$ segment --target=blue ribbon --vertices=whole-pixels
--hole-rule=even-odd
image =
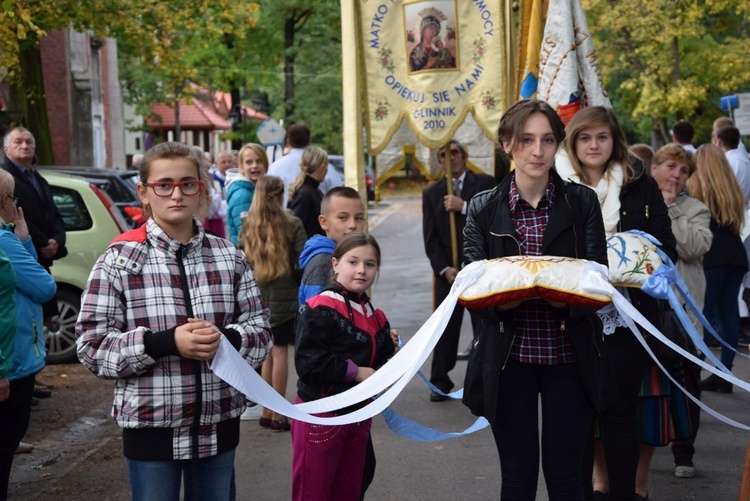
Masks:
[[[418,371],[417,374],[425,383],[429,389],[443,396],[453,399],[462,399],[463,395],[463,388],[454,392],[449,393],[445,393],[432,384],[426,376],[420,371]]]
[[[443,432],[429,428],[414,422],[388,408],[381,413],[384,417],[387,425],[394,433],[417,441],[432,442],[461,437],[475,432],[485,428],[489,425],[488,421],[483,417],[478,418],[473,425],[462,432],[450,433]]]
[[[490,425],[484,417],[478,418],[471,426],[462,432],[442,432],[422,425],[415,422],[389,408],[381,412],[385,419],[386,425],[395,433],[404,437],[419,441],[432,442],[465,436],[485,428]],[[461,399],[463,395],[463,388],[451,393],[444,393],[432,384],[426,376],[419,370],[417,373],[430,389],[441,395],[454,399]]]
[[[389,429],[397,434],[417,441],[432,442],[461,437],[475,432],[485,428],[489,425],[488,421],[483,417],[478,418],[473,425],[462,432],[442,432],[419,424],[409,419],[390,408],[387,408],[381,412]],[[461,399],[463,396],[463,388],[451,393],[444,393],[431,383],[427,377],[420,371],[416,372],[420,377],[431,390],[439,394],[452,399]],[[403,340],[399,337],[398,345],[400,349],[403,345]]]
[[[653,244],[657,246],[657,253],[660,252],[660,248],[662,245],[660,241],[655,237],[650,234],[640,230],[629,230],[625,232],[628,233],[635,234],[644,238]],[[660,256],[661,258],[661,253]]]
[[[666,264],[662,264],[647,280],[643,285],[641,289],[647,294],[658,299],[668,300],[685,330],[688,335],[699,350],[718,368],[728,374],[732,374],[709,349],[689,319],[685,311],[679,302],[671,287],[677,283],[675,277],[680,275],[675,269]]]
[[[750,356],[740,352],[725,341],[710,324],[698,306],[687,285],[677,270],[675,265],[666,253],[661,249],[657,247],[656,252],[663,261],[665,265],[674,271],[673,278],[674,284],[687,305],[706,330],[723,346],[731,350],[741,357],[750,358]],[[630,232],[641,235],[656,245],[661,245],[657,239],[648,234],[638,230],[631,230]],[[701,339],[701,343],[694,343],[707,357],[710,350]],[[670,301],[674,309],[677,310],[673,303]],[[692,328],[692,322],[690,324]],[[664,297],[659,298],[664,299]]]
[[[670,304],[687,333],[697,348],[713,363],[725,373],[732,374],[713,354],[693,325],[673,291],[672,286],[676,287],[688,307],[709,333],[722,344],[741,356],[750,358],[746,355],[739,352],[724,341],[706,319],[670,257],[660,248],[661,244],[659,240],[647,233],[639,230],[629,230],[628,233],[636,234],[646,239],[656,246],[656,252],[664,263],[649,277],[641,288],[645,293],[658,299],[668,300]]]

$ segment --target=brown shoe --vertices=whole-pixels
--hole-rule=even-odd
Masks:
[[[277,432],[286,432],[290,431],[290,424],[287,418],[283,418],[282,420],[272,420],[270,427],[272,431]]]
[[[260,427],[265,428],[271,428],[273,423],[272,419],[270,418],[261,417],[260,419],[259,417],[259,423]]]

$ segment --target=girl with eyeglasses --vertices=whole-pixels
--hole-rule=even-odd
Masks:
[[[112,417],[123,430],[123,443],[133,500],[159,499],[178,500],[183,481],[185,499],[228,500],[232,495],[235,450],[239,442],[240,418],[246,403],[243,395],[210,372],[209,363],[218,350],[222,334],[249,364],[259,368],[272,346],[268,309],[264,306],[251,267],[241,250],[222,238],[205,233],[195,215],[201,204],[208,203],[205,180],[207,175],[193,149],[177,142],[159,143],[147,153],[140,170],[139,196],[150,218],[144,225],[117,238],[95,264],[84,292],[76,330],[79,360],[98,377],[116,381]]]

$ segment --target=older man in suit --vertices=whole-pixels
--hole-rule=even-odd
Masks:
[[[1,167],[12,175],[15,181],[14,195],[18,200],[18,206],[23,209],[33,245],[36,250],[38,262],[48,271],[54,260],[67,256],[65,227],[63,221],[54,203],[48,183],[36,170],[35,140],[30,131],[22,127],[15,127],[6,133],[3,139],[5,159]],[[57,301],[53,299],[43,304],[45,325],[54,316],[58,314]]]
[[[468,201],[477,193],[494,187],[496,183],[493,177],[486,174],[473,173],[466,168],[468,154],[465,148],[456,140],[452,140],[438,152],[438,164],[443,167],[447,166],[446,155],[450,154],[451,178],[453,185],[453,195],[448,194],[447,176],[427,187],[423,192],[423,234],[425,249],[435,276],[434,288],[435,300],[437,306],[446,298],[459,270],[455,265],[462,261],[463,229],[465,224]],[[454,385],[448,374],[455,366],[464,308],[457,304],[454,313],[433,352],[430,382],[444,393],[450,392]],[[455,218],[458,256],[452,256],[452,250],[449,215],[452,211]],[[447,397],[433,391],[429,399],[436,402],[446,400]]]

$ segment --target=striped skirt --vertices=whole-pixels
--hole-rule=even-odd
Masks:
[[[638,429],[641,442],[655,446],[664,446],[675,440],[681,440],[689,438],[692,434],[692,428],[688,410],[688,399],[656,365],[652,364],[644,376],[641,387],[638,409]],[[665,366],[675,380],[684,386],[683,364],[679,362]]]

